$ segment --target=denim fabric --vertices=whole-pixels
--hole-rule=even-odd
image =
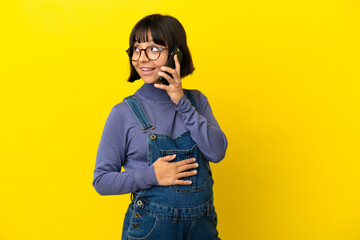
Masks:
[[[150,121],[136,97],[131,96],[124,99],[134,114],[147,137],[148,147],[148,162],[149,166],[155,162],[158,158],[169,155],[176,154],[175,162],[194,157],[199,165],[197,169],[198,173],[194,176],[184,178],[192,181],[192,185],[154,186],[148,189],[144,189],[132,194],[132,201],[126,213],[123,228],[122,239],[142,239],[191,240],[211,240],[220,239],[216,230],[217,218],[213,202],[213,190],[212,192],[213,181],[209,166],[201,152],[188,131],[175,139],[173,139],[166,135],[156,133],[152,130],[156,127]],[[191,102],[193,106],[197,108],[196,102],[190,91],[184,90],[186,96]]]

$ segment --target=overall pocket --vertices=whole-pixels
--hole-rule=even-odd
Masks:
[[[195,157],[196,161],[194,161],[200,165],[195,169],[191,169],[187,171],[197,170],[197,174],[193,176],[182,178],[179,180],[188,180],[192,181],[192,185],[176,185],[168,186],[177,193],[188,193],[197,192],[202,190],[206,187],[206,183],[205,170],[207,171],[204,158],[203,157],[196,144],[192,148],[185,150],[175,149],[165,150],[161,150],[162,156],[164,156],[176,154],[176,158],[172,162],[176,162],[187,159]]]
[[[138,209],[134,209],[132,217],[130,223],[127,239],[132,240],[148,239],[156,230],[158,226],[158,223],[159,219],[151,214],[148,213],[144,211]]]

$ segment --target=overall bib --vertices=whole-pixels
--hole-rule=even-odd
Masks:
[[[213,203],[213,194],[212,189],[213,181],[209,165],[188,131],[184,133],[175,139],[173,139],[166,135],[154,133],[153,130],[156,127],[151,123],[140,102],[133,95],[124,99],[130,108],[147,138],[148,148],[148,166],[152,165],[158,158],[170,155],[176,154],[176,158],[170,162],[175,162],[191,158],[195,158],[198,165],[196,175],[184,178],[180,180],[192,180],[192,185],[152,186],[151,188],[141,190],[131,194],[132,200],[126,213],[123,228],[122,239],[131,239],[135,240],[146,239],[150,240],[154,239],[159,240],[196,240],[214,240],[220,239],[216,230],[217,218]],[[198,108],[194,97],[190,91],[184,89],[184,93],[194,107],[198,110]]]

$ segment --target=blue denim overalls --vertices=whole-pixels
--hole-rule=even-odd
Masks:
[[[154,133],[152,130],[156,127],[150,121],[140,102],[133,95],[124,99],[132,111],[143,131],[147,135],[148,149],[148,163],[150,167],[158,158],[170,155],[176,154],[176,158],[170,162],[175,162],[186,159],[192,158],[196,158],[196,162],[199,164],[196,175],[190,177],[182,178],[182,180],[192,180],[192,185],[154,186],[148,189],[144,189],[132,194],[132,201],[126,213],[123,228],[122,239],[174,240],[202,240],[211,240],[220,239],[216,230],[217,218],[213,203],[213,194],[212,190],[213,180],[211,174],[210,168],[203,155],[192,138],[189,131],[184,133],[175,139],[173,139],[166,135]],[[193,106],[198,110],[198,108],[194,97],[190,91],[184,89],[185,96],[189,99]]]

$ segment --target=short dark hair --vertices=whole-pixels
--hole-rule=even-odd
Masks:
[[[145,17],[140,20],[134,27],[130,35],[129,42],[130,49],[134,47],[134,42],[144,42],[148,41],[148,31],[150,30],[154,43],[161,45],[167,46],[169,49],[169,54],[175,46],[178,46],[183,54],[183,58],[181,64],[180,76],[184,77],[192,73],[194,70],[191,54],[187,45],[186,36],[185,30],[179,21],[175,18],[171,16],[167,15],[156,14],[152,14]],[[131,71],[127,82],[133,82],[141,78],[140,77],[133,66],[129,58]]]

